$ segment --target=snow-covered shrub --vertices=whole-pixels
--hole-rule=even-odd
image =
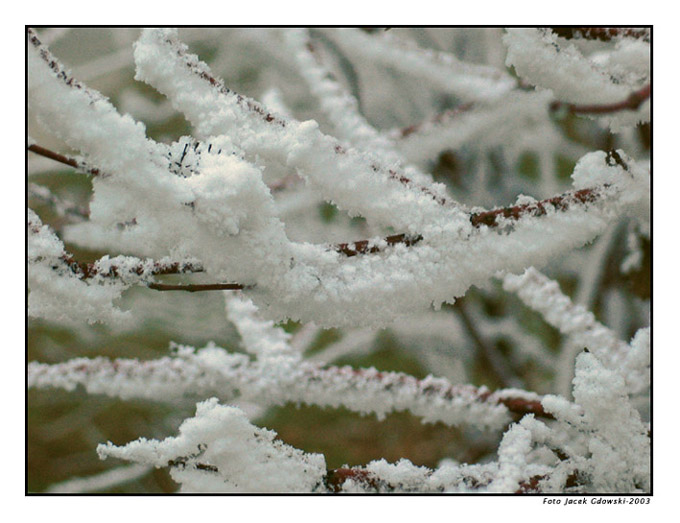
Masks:
[[[28,31],[30,200],[27,220],[30,318],[28,383],[34,405],[29,422],[29,455],[78,427],[99,442],[96,454],[107,463],[120,459],[134,463],[51,486],[53,492],[114,489],[149,475],[154,468],[167,469],[182,492],[650,492],[650,398],[649,272],[650,216],[650,30],[563,27],[530,29],[296,29]],[[331,465],[322,453],[289,445],[265,427],[272,411],[291,403],[385,418],[402,411],[429,424],[459,428],[456,448],[429,464],[379,459],[360,464]],[[104,395],[125,401],[108,405],[122,413],[125,403],[168,406],[144,411],[153,423],[129,423],[117,434],[96,427],[97,405]],[[87,39],[107,41],[116,51],[84,61],[71,74],[44,43],[82,60]],[[45,420],[50,398],[42,389],[63,389],[82,396],[73,412]],[[384,346],[417,362],[411,373],[386,360],[379,369],[361,364]],[[170,354],[134,347],[171,337]],[[55,160],[69,166],[70,174],[53,175]],[[210,296],[189,302],[174,291]],[[110,89],[111,100],[84,82]],[[79,474],[77,469],[54,474],[62,480]]]

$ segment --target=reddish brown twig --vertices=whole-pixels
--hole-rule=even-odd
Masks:
[[[161,275],[178,274],[202,272],[203,268],[201,264],[197,262],[166,262],[154,261],[150,270],[148,264],[141,262],[134,266],[124,269],[130,274],[135,274],[139,276],[146,274],[150,276]],[[67,253],[62,256],[62,260],[68,265],[70,269],[82,279],[88,279],[97,276],[116,278],[123,276],[124,270],[114,264],[109,265],[107,271],[103,272],[100,265],[96,262],[92,263],[86,263],[77,261],[73,256]]]
[[[360,254],[375,253],[382,251],[381,247],[368,240],[363,240],[351,243],[342,243],[334,245],[332,249],[348,257],[352,257]],[[415,245],[423,239],[421,235],[413,236],[409,236],[405,234],[398,234],[385,237],[383,240],[388,246],[392,246],[400,244],[407,246]]]
[[[541,493],[540,482],[549,478],[547,475],[535,475],[519,483],[519,487],[515,494],[524,494]],[[564,488],[573,488],[582,485],[587,482],[587,478],[579,471],[577,470],[567,476],[564,484]]]
[[[176,291],[195,292],[223,290],[242,290],[248,288],[248,286],[236,283],[198,284],[181,284],[179,285],[167,284],[152,283],[147,285],[148,288],[159,291]]]
[[[451,400],[464,394],[472,394],[478,401],[504,405],[511,413],[522,416],[529,414],[547,419],[554,419],[553,415],[545,410],[540,399],[529,399],[519,396],[507,396],[497,391],[490,391],[484,387],[480,388],[469,385],[447,385],[443,383],[424,382],[406,374],[400,373],[375,371],[374,369],[357,369],[349,367],[329,367],[318,372],[331,380],[340,376],[349,374],[354,377],[369,381],[376,386],[389,389],[401,385],[410,385],[425,396],[437,396],[447,400]]]
[[[639,90],[632,93],[624,100],[610,104],[573,104],[556,101],[552,103],[550,107],[552,111],[564,110],[576,114],[608,114],[626,110],[634,111],[638,109],[643,102],[650,98],[651,94],[651,84],[647,84]]]
[[[483,226],[492,227],[500,226],[502,219],[516,221],[527,216],[543,216],[547,214],[549,210],[560,211],[565,211],[574,205],[595,202],[600,196],[600,191],[596,189],[583,189],[576,191],[568,192],[558,196],[528,204],[525,204],[476,213],[470,214],[470,221],[474,227],[479,227]]]
[[[200,263],[192,262],[154,262],[150,270],[147,264],[142,263],[125,269],[126,272],[130,274],[154,276],[161,275],[193,273],[202,272],[203,268]],[[109,265],[108,270],[104,273],[97,263],[84,263],[76,261],[71,255],[65,254],[62,259],[76,275],[83,279],[88,279],[97,276],[112,278],[118,278],[124,276],[124,270],[115,265]],[[147,283],[148,288],[159,291],[176,291],[195,292],[219,290],[241,290],[249,287],[236,283],[192,284],[173,284]]]
[[[351,480],[373,491],[377,491],[381,490],[381,482],[374,475],[367,471],[357,468],[342,467],[335,469],[329,469],[323,479],[324,485],[329,492],[338,493],[342,491],[342,487],[345,482]],[[387,487],[386,483],[383,487]]]
[[[72,167],[80,171],[96,176],[101,173],[98,169],[89,167],[85,164],[73,158],[55,152],[36,144],[32,144],[27,147],[27,150],[39,155]]]
[[[553,32],[559,36],[567,39],[578,38],[605,41],[610,41],[616,38],[630,38],[641,39],[645,41],[650,41],[650,34],[649,29],[645,28],[621,27],[549,27]]]

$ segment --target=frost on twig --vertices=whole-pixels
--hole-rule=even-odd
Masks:
[[[146,361],[98,358],[79,358],[53,365],[34,362],[29,364],[29,388],[61,388],[72,391],[80,384],[91,394],[103,394],[124,399],[135,398],[174,403],[183,399],[217,395],[223,400],[243,400],[264,406],[302,403],[324,407],[343,407],[362,414],[376,414],[379,419],[394,411],[408,411],[428,422],[440,421],[449,425],[470,424],[485,429],[498,430],[511,420],[510,413],[543,412],[538,395],[512,389],[492,392],[485,388],[451,384],[446,379],[430,377],[422,380],[400,373],[332,366],[325,368],[320,365],[283,359],[251,362],[248,357],[213,346],[197,350],[187,347],[178,347],[175,356]]]
[[[332,34],[339,45],[356,55],[397,68],[407,74],[426,79],[467,101],[498,99],[516,87],[516,81],[505,72],[492,67],[463,62],[451,54],[420,49],[402,42],[388,34],[376,36],[368,35],[357,29],[344,29]]]
[[[618,339],[612,331],[597,321],[592,313],[578,305],[574,305],[569,298],[560,291],[558,283],[548,278],[532,267],[521,276],[509,275],[504,276],[504,289],[515,292],[525,304],[542,314],[546,320],[563,334],[572,338],[573,343],[582,347],[586,347],[609,368],[620,373],[630,391],[640,393],[649,387],[650,374],[649,329],[644,329],[636,335],[633,343],[628,344]]]
[[[603,368],[594,356],[583,353],[577,363],[574,394],[577,404],[571,404],[559,397],[548,397],[543,401],[558,419],[552,426],[527,416],[504,434],[496,462],[477,465],[446,463],[434,470],[416,466],[404,459],[393,465],[381,459],[362,467],[348,467],[326,471],[323,456],[307,454],[274,440],[273,432],[253,426],[239,409],[219,405],[216,397],[198,404],[196,416],[183,422],[179,436],[161,441],[140,439],[121,447],[109,443],[98,446],[98,454],[104,459],[112,457],[158,467],[169,467],[173,478],[184,492],[506,492],[636,492],[649,490],[650,439],[637,413],[629,404],[621,378]]]
[[[324,456],[317,454],[306,454],[274,439],[276,433],[251,425],[243,412],[236,408],[218,405],[217,399],[213,398],[198,404],[195,418],[186,419],[179,429],[179,436],[161,441],[141,439],[121,447],[109,443],[98,447],[97,451],[102,460],[111,457],[159,467],[169,466],[174,480],[182,485],[181,492],[312,492],[321,485],[326,470]]]
[[[68,256],[61,241],[38,217],[33,211],[28,209],[28,246],[30,267],[28,273],[28,285],[32,289],[28,299],[29,314],[34,317],[39,317],[63,323],[76,323],[85,319],[91,322],[98,321],[123,321],[128,315],[113,306],[112,302],[119,298],[126,286],[123,281],[117,279],[97,285],[90,285],[82,280],[72,269],[68,262]],[[74,300],[74,296],[78,296],[78,301]]]
[[[650,43],[642,40],[625,38],[617,40],[613,49],[608,53],[596,53],[586,54],[572,41],[563,40],[554,32],[547,29],[523,28],[508,30],[505,40],[508,47],[507,64],[514,67],[518,74],[534,85],[551,90],[559,101],[584,106],[574,112],[598,114],[604,113],[603,119],[615,132],[625,127],[649,121],[651,107],[648,100],[650,85]],[[613,106],[602,111],[596,108],[595,104]],[[605,113],[614,113],[610,117]]]
[[[428,422],[442,422],[450,425],[471,424],[482,429],[495,430],[510,422],[510,413],[545,415],[538,395],[513,389],[492,392],[485,388],[451,384],[447,380],[430,376],[421,380],[402,373],[329,366],[300,360],[300,354],[291,347],[288,335],[280,328],[258,317],[254,304],[237,296],[227,296],[227,310],[241,335],[245,350],[255,356],[254,360],[243,354],[229,352],[213,345],[197,350],[190,347],[176,346],[174,356],[151,361],[94,359],[81,358],[54,365],[33,362],[29,366],[29,388],[57,387],[72,390],[79,384],[92,394],[104,394],[125,399],[138,398],[169,402],[188,397],[218,396],[224,400],[240,399],[264,406],[300,403],[325,407],[342,407],[364,414],[374,414],[381,418],[394,411],[408,411]]]

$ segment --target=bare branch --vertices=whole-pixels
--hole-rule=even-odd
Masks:
[[[79,171],[95,176],[100,175],[100,171],[98,169],[89,167],[84,163],[73,158],[55,152],[36,144],[32,144],[27,147],[27,150],[39,155],[69,166],[73,167]]]
[[[148,288],[159,291],[176,291],[195,292],[223,290],[241,290],[249,288],[249,286],[235,283],[213,284],[186,284],[180,285],[164,284],[152,283],[147,285]]]
[[[573,104],[556,101],[551,104],[550,108],[554,111],[566,110],[568,112],[576,114],[608,114],[626,110],[631,111],[637,110],[651,95],[651,84],[648,84],[637,91],[632,92],[625,100],[610,104]]]

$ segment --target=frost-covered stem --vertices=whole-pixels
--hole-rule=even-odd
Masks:
[[[357,99],[350,95],[338,81],[325,63],[316,43],[311,39],[308,29],[291,29],[285,32],[285,40],[295,58],[296,64],[300,73],[307,83],[311,91],[318,99],[322,109],[328,115],[339,137],[361,150],[370,151],[374,154],[381,153],[385,161],[399,161],[403,159],[396,150],[393,143],[373,127],[359,111],[359,105]]]
[[[336,244],[332,249],[349,257],[352,257],[361,254],[379,253],[382,249],[368,240],[363,240],[354,242]],[[392,246],[400,244],[407,246],[413,246],[422,240],[422,236],[418,235],[415,236],[403,234],[398,234],[385,237],[384,240],[388,246]]]
[[[562,293],[557,282],[550,279],[532,267],[522,275],[506,275],[502,283],[507,291],[515,292],[525,304],[543,315],[547,322],[572,339],[574,343],[585,347],[598,357],[608,368],[618,371],[626,381],[631,391],[641,392],[649,383],[649,355],[641,342],[634,351],[630,345],[618,339],[614,332],[597,321],[592,313],[588,311],[582,306],[573,304],[570,298]]]
[[[416,228],[419,221],[430,221],[436,216],[459,214],[455,203],[443,196],[443,185],[419,185],[409,173],[397,166],[383,162],[376,155],[347,147],[336,139],[321,133],[316,122],[300,122],[275,114],[258,102],[231,91],[194,55],[190,54],[173,31],[145,31],[136,45],[137,78],[146,81],[168,96],[204,136],[227,134],[249,154],[284,162],[290,167],[297,169],[301,176],[321,190],[325,198],[333,201],[342,209],[388,225]],[[402,224],[385,222],[385,207],[401,207]],[[180,86],[190,85],[195,94],[188,98],[179,91]],[[215,114],[216,107],[224,107],[224,114],[234,114],[228,118]],[[206,121],[204,117],[209,106],[215,117]],[[354,189],[359,183],[367,189],[359,193]],[[443,204],[451,207],[445,211],[440,208]],[[395,216],[390,216],[390,222],[395,221]]]
[[[553,32],[559,36],[568,39],[580,37],[586,39],[605,41],[610,41],[616,38],[622,37],[640,39],[646,41],[650,41],[650,33],[648,29],[640,28],[634,28],[618,27],[614,28],[602,27],[549,27]]]
[[[537,217],[546,215],[550,210],[561,211],[566,211],[575,205],[592,203],[599,199],[601,195],[601,189],[595,188],[588,188],[575,191],[570,191],[554,197],[532,203],[513,206],[486,211],[471,213],[470,220],[473,226],[480,227],[483,225],[492,228],[498,226],[505,220],[518,220],[524,217],[533,216]]]
[[[101,260],[90,263],[79,262],[71,255],[67,253],[62,258],[76,275],[77,274],[81,279],[87,279],[95,277],[115,278],[124,276],[124,274],[134,274],[140,276],[144,275],[149,276],[179,274],[202,272],[204,267],[198,262],[194,261],[180,262],[167,259],[157,261],[147,260],[123,267],[119,266],[114,263],[108,263],[104,266]]]
[[[469,218],[471,223],[476,229],[485,226],[491,228],[500,227],[509,221],[517,221],[525,217],[538,217],[546,215],[552,210],[567,211],[575,205],[595,202],[601,195],[601,189],[583,189],[576,191],[572,191],[547,199],[532,203],[500,208],[488,211],[470,213]],[[248,287],[238,283],[210,283],[181,285],[163,284],[149,284],[149,288],[161,291],[179,291],[196,292],[216,290],[236,290]],[[154,266],[147,275],[163,275],[202,272],[203,268],[199,262],[169,262],[153,262]],[[348,257],[353,257],[359,255],[380,253],[383,249],[370,240],[360,240],[360,241],[335,244],[329,248]],[[70,254],[63,258],[81,278],[89,278],[96,275],[107,277],[118,277],[120,272],[115,265],[111,265],[107,273],[102,273],[98,268],[97,262],[88,264],[76,261]],[[404,245],[408,247],[418,244],[423,238],[419,235],[396,234],[383,238],[387,246]],[[144,270],[141,263],[137,267],[128,268],[130,273],[142,274]]]
[[[608,114],[626,110],[634,111],[638,109],[643,102],[650,98],[651,94],[651,84],[648,84],[638,90],[633,92],[625,99],[619,102],[608,104],[574,104],[561,102],[557,101],[552,103],[550,107],[552,111],[560,111],[565,110],[568,112],[576,114]]]
[[[40,41],[33,29],[27,27],[27,35],[29,44],[37,50],[40,57],[47,65],[51,71],[55,74],[57,78],[69,87],[83,92],[94,102],[104,100],[104,97],[96,91],[91,90],[86,86],[71,76],[55,58],[51,54],[47,48]]]
[[[213,347],[193,353],[147,361],[124,359],[80,358],[53,365],[33,362],[28,365],[28,388],[46,388],[55,387],[70,390],[81,384],[88,392],[129,399],[136,398],[158,401],[175,401],[184,397],[217,395],[224,399],[241,398],[264,406],[297,403],[321,406],[344,407],[354,412],[374,413],[380,417],[395,411],[408,411],[428,422],[440,421],[449,425],[470,424],[487,429],[501,428],[511,421],[510,415],[532,414],[550,419],[551,415],[544,410],[539,395],[516,389],[489,390],[485,387],[452,384],[445,379],[429,377],[421,380],[402,373],[332,366],[327,367],[302,361],[277,370],[267,364],[250,361],[247,356],[229,353]]]
[[[517,220],[524,216],[541,216],[546,214],[549,209],[564,211],[570,208],[573,204],[594,202],[599,196],[598,190],[593,188],[567,192],[560,195],[533,203],[507,207],[486,211],[470,213],[470,221],[474,227],[485,225],[490,228],[498,225],[501,218],[506,219]],[[337,244],[333,249],[348,256],[353,256],[360,254],[380,252],[376,246],[369,246],[370,242],[365,240],[355,242],[350,242]],[[78,169],[87,169],[84,165],[71,158],[59,154],[37,145],[28,146],[29,150]],[[396,234],[384,238],[388,245],[394,245],[400,243],[410,246],[420,241],[423,238],[417,235]],[[88,169],[89,174],[98,174],[97,169]],[[411,183],[408,178],[403,177],[399,179],[404,183]]]
[[[79,171],[93,176],[97,176],[101,174],[99,169],[90,167],[82,161],[76,159],[51,150],[37,144],[32,144],[27,147],[27,150],[44,157],[72,167]],[[298,175],[290,175],[278,181],[268,185],[270,191],[275,192],[281,191],[289,187],[295,180],[299,180]]]

